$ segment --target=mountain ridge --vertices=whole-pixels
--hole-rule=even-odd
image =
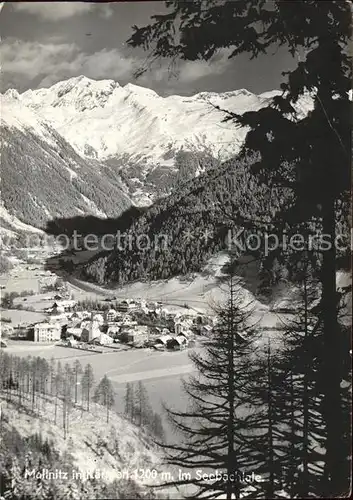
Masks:
[[[105,159],[116,155],[128,153],[136,160],[142,159],[162,161],[169,141],[177,149],[205,135],[205,145],[211,146],[228,136],[230,142],[234,142],[240,131],[231,123],[218,126],[221,120],[220,112],[211,105],[222,105],[226,101],[230,111],[242,112],[261,107],[267,104],[270,97],[255,95],[245,89],[219,93],[211,92],[201,92],[189,97],[174,95],[166,97],[160,96],[153,90],[130,83],[122,87],[113,80],[93,80],[81,75],[56,84],[46,89],[28,90],[20,94],[11,89],[4,93],[20,101],[28,107],[34,109],[65,137],[70,137],[69,141],[77,151],[85,156],[93,156],[100,159]],[[214,148],[218,152],[223,149],[222,159],[227,159],[238,152],[234,146],[228,148]],[[137,135],[149,131],[150,152],[147,146]],[[82,122],[89,124],[73,138],[72,134]],[[89,145],[86,136],[93,131],[97,132]],[[138,127],[129,126],[126,121],[138,123]],[[120,138],[112,137],[115,132],[120,132]],[[138,129],[138,133],[134,135],[133,128]],[[162,141],[165,147],[161,148]]]

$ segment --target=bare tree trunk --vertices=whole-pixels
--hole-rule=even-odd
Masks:
[[[311,350],[311,339],[309,338],[308,323],[308,301],[307,278],[307,273],[305,269],[304,284],[304,357],[304,365],[303,388],[303,466],[303,471],[301,483],[301,495],[306,497],[309,493],[309,469],[308,471],[309,453],[309,390],[308,386],[309,382],[309,350]]]
[[[63,425],[64,435],[64,439],[66,439],[66,408],[65,395],[64,395],[62,403],[63,419]]]
[[[234,347],[235,339],[234,316],[234,289],[233,276],[231,273],[230,280],[230,306],[229,313],[228,336],[229,349],[228,368],[228,377],[229,393],[228,397],[229,407],[229,412],[227,429],[228,445],[227,470],[228,479],[227,484],[227,500],[231,500],[234,493],[237,500],[240,496],[238,481],[230,480],[237,472],[237,459],[234,447],[235,432],[234,425],[235,398],[234,377]]]
[[[268,401],[268,455],[269,477],[269,482],[268,487],[267,494],[269,498],[273,498],[275,489],[274,485],[275,481],[274,472],[274,459],[273,426],[272,389],[272,378],[271,361],[271,357],[270,340],[268,344],[267,367],[267,383],[268,391],[267,389]]]
[[[70,402],[67,406],[67,417],[66,424],[67,434],[69,434],[69,422],[70,406]]]
[[[57,420],[57,414],[58,398],[58,394],[56,390],[55,401],[55,411],[54,422],[56,426]]]
[[[76,367],[75,372],[75,404],[77,404],[78,394],[78,371]]]
[[[294,491],[295,477],[294,479],[295,473],[295,462],[296,464],[295,455],[295,442],[296,438],[295,417],[295,401],[294,403],[295,395],[294,388],[293,371],[290,371],[290,424],[291,432],[290,453],[289,476],[289,489],[290,497],[293,498],[295,497]]]
[[[32,386],[32,411],[34,411],[35,401],[35,386],[36,376],[36,372],[34,369],[33,373]]]
[[[347,481],[347,467],[345,463],[343,436],[343,412],[341,396],[341,345],[337,317],[336,272],[335,225],[334,198],[327,193],[323,209],[323,233],[330,236],[331,248],[323,252],[322,280],[322,301],[324,336],[323,383],[324,396],[323,407],[323,416],[326,423],[326,430],[327,434],[324,479],[324,496],[339,496],[343,493],[342,488]]]
[[[18,390],[19,404],[21,407],[22,403],[22,386],[21,381],[22,383],[22,375],[21,377],[19,373],[18,382]]]

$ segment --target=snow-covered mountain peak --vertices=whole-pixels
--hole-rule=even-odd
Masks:
[[[17,90],[13,89],[9,89],[4,93],[4,97],[8,99],[13,99],[15,100],[20,98],[20,95]]]
[[[49,106],[54,108],[59,107],[65,108],[72,107],[78,112],[88,109],[93,109],[97,107],[104,107],[115,90],[120,88],[120,84],[112,80],[103,80],[99,81],[93,80],[82,75],[78,77],[74,77],[62,82],[59,82],[48,88],[35,90],[29,90],[21,94],[21,99],[26,105],[38,107]]]
[[[255,111],[270,104],[271,99],[280,91],[272,91],[257,95],[245,89],[240,89],[221,93],[211,92],[201,92],[192,96],[172,95],[164,98],[151,89],[129,83],[123,87],[113,80],[105,80],[97,81],[81,75],[55,84],[48,88],[27,91],[22,94],[9,90],[5,95],[18,101],[35,111],[46,120],[70,143],[79,154],[101,160],[128,157],[132,162],[147,165],[164,165],[166,156],[171,159],[171,152],[175,153],[181,149],[190,150],[190,145],[199,150],[199,145],[225,160],[237,154],[246,135],[247,130],[230,121],[219,126],[224,114],[221,110],[226,110],[239,114],[249,111]],[[309,100],[305,99],[297,105],[304,114],[310,106]]]
[[[127,155],[134,162],[141,162],[145,165],[165,164],[165,156],[182,149],[189,149],[191,144],[208,148],[224,159],[237,154],[246,134],[246,130],[241,130],[231,122],[219,126],[223,114],[216,107],[240,113],[250,110],[256,110],[268,104],[269,100],[264,96],[258,96],[244,89],[221,93],[209,92],[201,92],[193,96],[174,96],[162,97],[152,90],[129,83],[123,87],[113,80],[97,81],[81,76],[55,84],[51,88],[26,91],[20,95],[21,101],[29,107],[36,110],[60,132],[80,154],[103,160]]]
[[[254,94],[246,89],[241,89],[237,90],[219,93],[213,92],[201,92],[193,96],[195,99],[210,100],[208,99],[220,98],[225,100],[230,98],[237,97],[239,98],[244,97],[259,97],[255,94]]]
[[[107,166],[80,156],[64,138],[41,114],[25,105],[21,99],[12,98],[11,93],[1,97],[1,151],[2,155],[1,168],[2,192],[3,205],[9,214],[15,217],[12,221],[3,210],[0,210],[0,225],[4,225],[9,231],[26,230],[17,223],[17,219],[31,225],[43,228],[47,221],[55,217],[63,218],[90,214],[100,217],[115,217],[132,205],[126,189],[117,172],[112,170]]]

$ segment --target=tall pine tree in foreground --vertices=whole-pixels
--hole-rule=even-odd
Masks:
[[[298,495],[302,497],[323,495],[325,486],[321,479],[328,465],[323,459],[323,453],[327,436],[323,407],[326,403],[325,388],[326,378],[322,372],[325,365],[325,352],[324,339],[322,334],[323,324],[321,307],[317,304],[319,296],[317,288],[319,284],[315,280],[311,263],[313,259],[305,252],[296,267],[298,296],[296,306],[297,313],[287,321],[282,320],[283,326],[284,350],[276,361],[281,367],[281,373],[285,375],[282,382],[284,393],[290,396],[287,406],[294,405],[294,417],[290,423],[297,467],[293,470],[291,496]],[[345,455],[349,456],[349,406],[350,398],[347,390],[349,386],[347,382],[340,387],[340,396],[344,410],[345,417],[341,423],[342,427],[341,431],[346,445]],[[344,371],[342,365],[342,378],[346,381],[350,379],[350,375]],[[347,460],[345,474],[349,478],[349,464]],[[288,415],[284,414],[283,421],[288,423]],[[343,337],[342,324],[339,330]]]
[[[226,305],[218,309],[219,323],[208,341],[202,354],[191,352],[190,357],[198,373],[184,382],[184,389],[190,401],[189,409],[181,412],[167,408],[168,417],[175,427],[185,438],[181,444],[161,444],[167,455],[167,463],[186,472],[190,470],[190,477],[185,476],[172,483],[177,486],[187,485],[194,488],[190,496],[197,498],[239,498],[241,490],[245,485],[243,476],[254,471],[249,469],[249,446],[244,443],[244,436],[250,431],[247,424],[249,412],[246,388],[252,375],[255,359],[250,358],[253,350],[252,336],[253,330],[249,322],[252,313],[251,306],[242,304],[241,287],[237,286],[232,276],[229,285],[229,299]],[[198,478],[196,473],[198,469],[213,473],[218,469],[219,475],[214,482],[205,478]]]

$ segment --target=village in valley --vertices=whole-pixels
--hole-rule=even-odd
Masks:
[[[61,345],[71,347],[85,349],[95,349],[95,347],[113,347],[118,349],[128,346],[132,348],[150,347],[158,349],[183,349],[194,344],[196,335],[206,335],[211,329],[211,318],[200,315],[183,314],[171,312],[160,303],[141,300],[127,299],[120,301],[113,301],[109,299],[104,303],[99,303],[97,310],[93,304],[84,306],[74,300],[65,299],[60,295],[55,295],[53,305],[46,310],[49,320],[33,325],[33,340],[39,342],[61,341]]]
[[[2,323],[2,348],[9,344],[14,347],[22,341],[30,341],[37,345],[53,345],[102,353],[107,350],[114,350],[118,351],[130,349],[147,348],[158,350],[182,350],[193,346],[212,331],[215,321],[214,317],[189,308],[186,304],[184,308],[169,308],[160,301],[127,298],[125,299],[109,298],[76,300],[66,282],[60,278],[55,278],[48,270],[38,281],[38,292],[24,290],[19,293],[2,291],[3,318]],[[38,321],[28,321],[26,313],[32,313],[32,319],[38,316]],[[15,319],[5,317],[10,311]]]

